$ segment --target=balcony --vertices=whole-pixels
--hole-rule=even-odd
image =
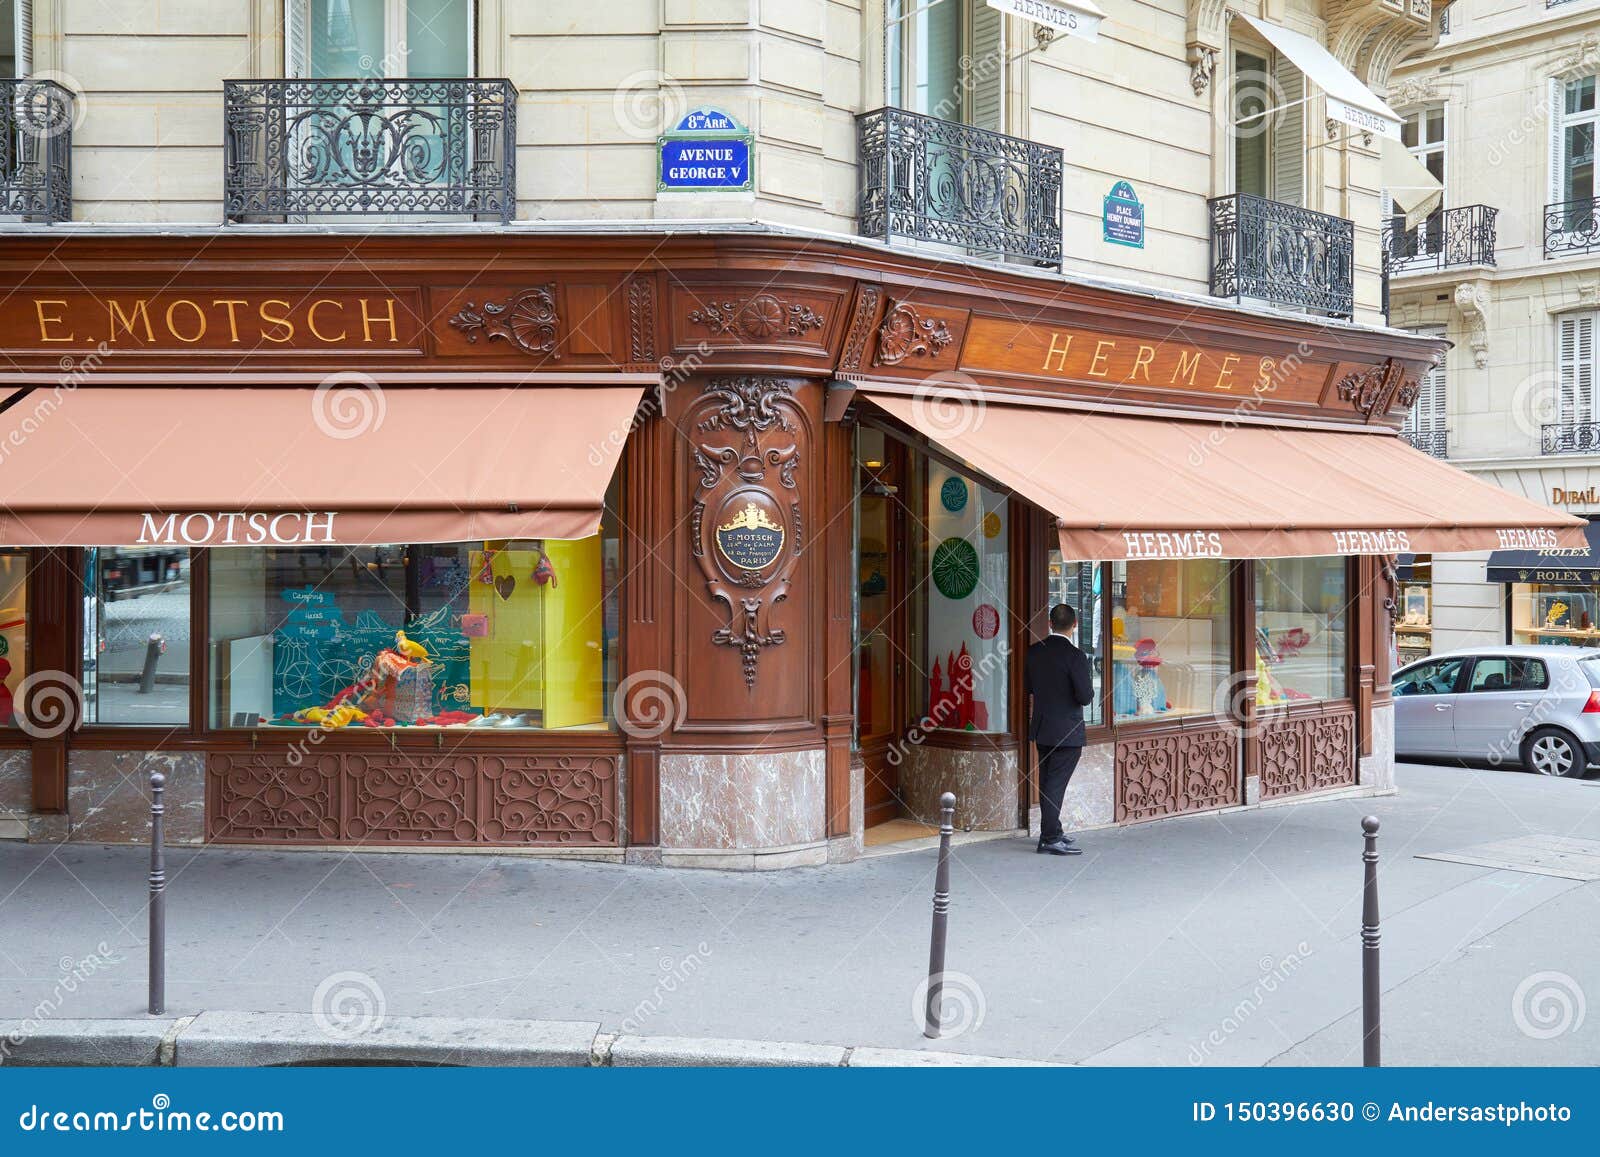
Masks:
[[[1600,422],[1561,422],[1541,425],[1541,453],[1547,455],[1600,452]]]
[[[1063,151],[1000,133],[893,108],[858,115],[858,233],[890,243],[897,238],[948,246],[971,254],[1026,259],[1041,265],[1059,266],[1062,259],[1061,195],[1064,159]]]
[[[1435,430],[1402,430],[1400,437],[1414,448],[1436,458],[1443,459],[1448,458],[1448,431],[1441,429]]]
[[[280,222],[319,218],[381,218],[438,217],[509,222],[515,214],[515,89],[507,79],[451,79],[416,80],[342,79],[225,81],[224,210],[227,221]]]
[[[1248,194],[1233,194],[1211,199],[1211,294],[1240,301],[1248,299],[1345,318],[1353,315],[1353,224],[1349,220]]]
[[[0,79],[0,218],[33,223],[65,222],[71,219],[71,139],[75,109],[72,93],[54,81],[26,79]]]
[[[1591,198],[1546,205],[1544,216],[1544,257],[1548,259],[1573,254],[1587,254],[1600,246],[1600,199]]]
[[[1484,205],[1437,210],[1418,226],[1407,229],[1403,215],[1386,220],[1381,231],[1384,276],[1422,270],[1436,270],[1459,266],[1494,266],[1498,209]]]

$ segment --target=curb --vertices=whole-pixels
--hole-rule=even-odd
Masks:
[[[1060,1067],[1043,1062],[930,1050],[840,1046],[792,1042],[605,1034],[595,1022],[484,1018],[388,1017],[369,1028],[345,1031],[312,1014],[217,1012],[180,1017],[0,1022],[0,1065],[49,1066],[177,1066],[181,1067],[346,1065],[636,1067]]]

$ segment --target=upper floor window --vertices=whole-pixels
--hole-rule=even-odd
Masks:
[[[342,78],[419,78],[464,77],[473,75],[474,0],[287,0],[285,11],[286,74],[293,77]]]
[[[32,0],[0,0],[0,79],[24,77],[31,71]]]
[[[979,0],[943,0],[930,4],[923,0],[887,0],[888,31],[886,57],[889,104],[906,110],[1001,132],[1004,126],[1005,56],[1002,13]]]
[[[1232,59],[1230,111],[1233,191],[1296,205],[1304,203],[1305,120],[1304,116],[1305,78],[1296,65],[1267,48],[1250,44],[1235,48]]]
[[[1596,76],[1588,76],[1573,80],[1552,82],[1553,128],[1550,201],[1557,203],[1592,200],[1595,196],[1595,178]]]
[[[1564,426],[1591,422],[1595,415],[1595,314],[1582,313],[1563,316],[1559,322],[1558,344],[1559,370],[1559,395],[1557,409],[1557,422]]]
[[[1412,436],[1441,434],[1447,427],[1447,383],[1445,362],[1442,357],[1423,376],[1417,401],[1404,420],[1403,432]],[[1447,334],[1444,326],[1433,326],[1412,330],[1419,336],[1443,339]]]
[[[1439,105],[1407,113],[1403,119],[1401,137],[1405,147],[1442,186],[1445,182],[1446,156],[1445,108]]]

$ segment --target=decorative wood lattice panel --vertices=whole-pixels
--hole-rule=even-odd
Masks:
[[[1352,786],[1356,783],[1355,724],[1354,707],[1319,714],[1287,717],[1264,730],[1261,737],[1260,796],[1265,799]]]
[[[614,846],[617,842],[617,757],[609,756],[499,754],[319,753],[293,763],[287,751],[209,754],[206,797],[207,839],[217,842],[411,844],[540,846]]]
[[[1237,805],[1240,801],[1240,780],[1238,768],[1238,736],[1232,728],[1218,727],[1133,736],[1116,741],[1116,818],[1117,822],[1136,822],[1160,817]]]

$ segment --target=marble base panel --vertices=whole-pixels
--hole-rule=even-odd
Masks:
[[[165,839],[171,845],[203,843],[205,826],[205,756],[196,752],[161,753],[122,751],[79,750],[70,752],[68,767],[68,792],[69,840],[76,842],[144,844],[149,838],[149,777],[157,769],[165,775]]]
[[[1394,710],[1392,702],[1374,707],[1372,715],[1373,739],[1373,754],[1358,759],[1358,784],[1377,793],[1385,793],[1395,791]]]
[[[0,820],[24,824],[32,809],[32,768],[31,753],[27,750],[0,751]]]
[[[1061,815],[1062,825],[1068,832],[1112,825],[1115,814],[1115,745],[1107,743],[1086,746],[1066,792]]]
[[[949,748],[925,744],[908,747],[898,773],[901,801],[909,816],[924,823],[937,825],[940,819],[940,796],[948,790],[957,796],[956,828],[977,831],[1010,831],[1019,828],[1019,766],[1015,750],[982,750]]]
[[[825,861],[825,752],[820,749],[745,753],[701,753],[663,752],[659,764],[660,838],[664,863],[672,864],[675,853],[697,857],[720,852],[750,852],[817,848]],[[699,864],[693,866],[754,867],[741,862],[723,865]]]

